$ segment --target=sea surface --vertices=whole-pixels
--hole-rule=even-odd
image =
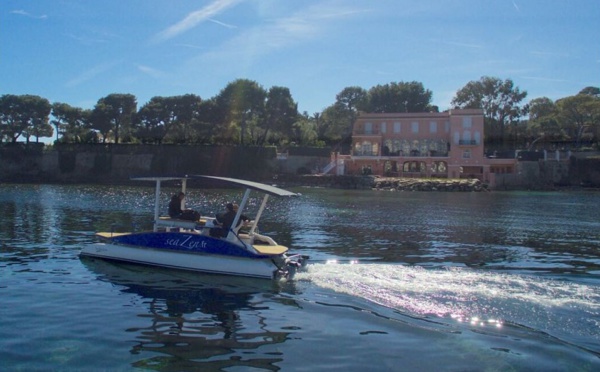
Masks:
[[[357,191],[305,188],[293,188],[302,196],[289,199],[272,198],[260,224],[261,232],[311,258],[306,270],[287,282],[213,276],[106,262],[78,257],[82,246],[95,241],[95,231],[136,231],[152,228],[154,186],[124,187],[77,185],[0,185],[0,369],[8,371],[542,371],[600,371],[600,192],[510,192],[462,193]],[[226,202],[241,200],[241,190],[190,189],[186,203],[206,215],[220,212]],[[163,212],[174,188],[162,188]],[[252,195],[249,216],[258,209],[259,195]]]

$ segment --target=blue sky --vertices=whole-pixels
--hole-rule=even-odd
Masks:
[[[130,93],[136,95],[139,107],[154,97],[194,93],[205,99],[215,96],[230,82],[239,78],[254,80],[267,89],[273,86],[288,87],[300,110],[315,113],[334,103],[336,94],[346,87],[357,86],[367,89],[379,84],[404,81],[417,81],[433,92],[433,103],[446,110],[456,92],[470,81],[486,76],[512,79],[519,88],[528,92],[527,100],[544,96],[555,99],[575,94],[587,86],[600,86],[600,0],[346,0],[86,0],[46,0],[26,1],[1,0],[0,5],[0,94],[35,94],[54,101],[91,109],[98,99],[112,93]]]

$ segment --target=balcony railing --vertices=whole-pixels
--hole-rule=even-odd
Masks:
[[[376,156],[380,155],[376,152],[370,151],[360,151],[354,150],[353,153],[354,156]]]
[[[426,152],[421,152],[417,150],[413,150],[407,153],[401,152],[403,151],[398,151],[386,153],[385,152],[380,155],[376,152],[368,151],[360,151],[354,150],[352,154],[354,156],[371,156],[394,157],[448,157],[448,152],[440,152],[433,150]]]
[[[478,145],[477,141],[475,140],[459,140],[459,145],[465,145],[474,146]]]
[[[360,129],[356,129],[353,131],[353,135],[376,135],[378,136],[382,134],[379,130],[368,130]]]

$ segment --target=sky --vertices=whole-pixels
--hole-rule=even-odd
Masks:
[[[251,79],[267,90],[274,86],[288,87],[301,112],[316,113],[335,103],[336,95],[346,87],[357,86],[365,89],[394,82],[419,82],[433,93],[432,102],[442,110],[450,109],[453,96],[469,82],[488,76],[512,80],[519,89],[528,93],[526,100],[547,97],[554,100],[576,94],[587,86],[600,87],[600,0],[216,0],[1,0],[0,5],[0,94],[31,94],[83,108],[92,108],[99,99],[113,93],[135,94],[139,108],[153,97],[195,94],[206,100],[214,96],[236,79]]]

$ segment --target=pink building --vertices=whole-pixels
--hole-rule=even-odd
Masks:
[[[333,154],[336,173],[351,175],[368,174],[398,177],[477,178],[493,187],[495,183],[494,173],[514,173],[517,159],[495,159],[484,156],[484,138],[483,111],[478,109],[448,110],[442,113],[410,113],[360,114],[353,126],[351,155]]]

